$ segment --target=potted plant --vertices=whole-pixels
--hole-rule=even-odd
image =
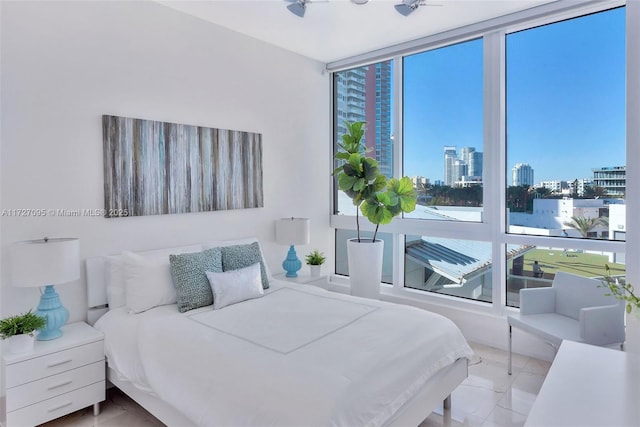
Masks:
[[[321,272],[321,266],[325,261],[326,259],[323,253],[319,252],[316,248],[314,251],[306,255],[306,264],[310,266],[310,276],[315,277],[320,276]]]
[[[415,208],[417,196],[411,181],[408,177],[387,179],[379,170],[378,163],[374,157],[370,157],[362,140],[365,132],[365,122],[344,122],[347,130],[338,144],[339,149],[334,158],[341,163],[332,173],[337,177],[338,186],[352,201],[356,209],[356,220],[357,238],[347,241],[347,251],[350,280],[351,295],[379,298],[379,285],[381,281],[384,241],[376,239],[379,225],[390,223],[394,217],[404,212],[412,212]],[[360,238],[360,213],[376,226],[372,239]]]
[[[32,313],[30,309],[29,311],[23,314],[13,316],[0,320],[0,338],[7,340],[7,347],[9,352],[18,354],[23,353],[27,353],[33,349],[35,338],[35,332],[45,327],[46,323],[46,318]]]

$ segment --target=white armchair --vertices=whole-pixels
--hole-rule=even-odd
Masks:
[[[559,271],[553,280],[552,287],[520,289],[520,313],[508,316],[509,334],[509,360],[508,373],[511,374],[512,326],[540,337],[557,349],[564,339],[596,345],[622,344],[625,340],[624,313],[624,303],[611,296],[606,296],[607,289],[600,286],[602,282],[596,279],[591,279]]]

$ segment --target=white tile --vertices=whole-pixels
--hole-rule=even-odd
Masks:
[[[525,372],[527,372],[546,376],[551,366],[551,362],[546,361],[533,358],[529,358],[528,362],[526,364],[522,369]]]
[[[502,363],[506,365],[508,362],[508,352],[503,350],[477,343],[469,342],[470,347],[484,360],[489,360]],[[530,358],[516,353],[512,353],[512,364],[514,368],[522,368],[526,365]]]
[[[479,364],[469,366],[469,375],[464,384],[476,387],[482,387],[497,392],[504,393],[511,385],[515,378],[520,372],[520,368],[513,368],[513,375],[508,375],[506,364],[487,359],[483,359]]]
[[[538,394],[546,376],[527,372],[521,372],[515,379],[511,385],[512,389],[514,389],[534,395]]]
[[[482,425],[482,427],[519,427],[523,426],[526,420],[526,416],[516,412],[506,409],[502,408],[498,406],[491,412]]]
[[[419,427],[480,427],[484,421],[483,418],[477,417],[470,415],[464,415],[458,414],[455,416],[449,411],[441,411],[440,409],[439,413],[435,412],[430,415]]]

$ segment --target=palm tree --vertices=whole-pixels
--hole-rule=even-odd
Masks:
[[[579,231],[583,238],[586,238],[589,232],[598,226],[608,226],[608,218],[604,217],[593,218],[585,217],[572,217],[571,221],[565,222],[564,221],[564,225]]]

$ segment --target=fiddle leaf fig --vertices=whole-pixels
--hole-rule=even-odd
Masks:
[[[343,163],[334,170],[333,175],[337,176],[338,188],[351,198],[353,203],[356,207],[356,221],[358,237],[360,241],[360,230],[358,218],[359,210],[371,222],[377,226],[372,240],[375,240],[379,225],[390,223],[394,217],[403,212],[410,212],[415,209],[416,201],[416,194],[410,179],[406,177],[387,181],[386,176],[380,172],[379,165],[375,158],[369,157],[363,139],[365,132],[365,122],[344,122],[348,132],[341,136],[341,142],[337,144],[341,150],[335,155],[335,159]]]
[[[399,180],[395,179],[390,180],[388,187],[390,192],[396,194],[399,199],[400,207],[402,212],[410,212],[414,210],[416,205],[417,197],[413,184],[408,177],[404,177]]]

